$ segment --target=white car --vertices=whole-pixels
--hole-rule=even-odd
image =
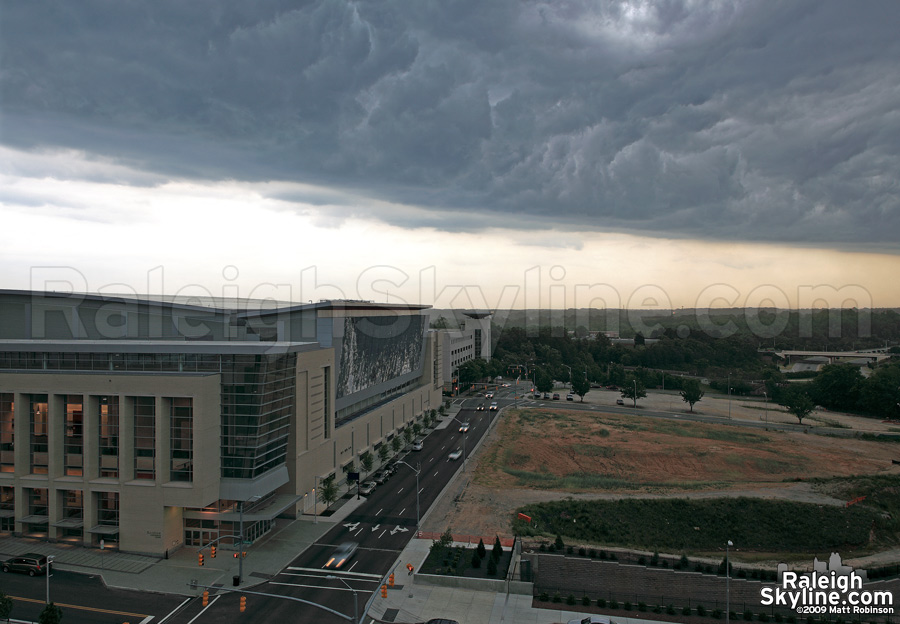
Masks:
[[[459,432],[464,433],[468,432],[471,425],[467,422],[463,422],[459,428]]]
[[[490,411],[496,411],[498,410],[498,406],[496,402],[492,402],[489,408]]]
[[[413,444],[412,446],[412,450],[415,451],[422,451],[423,449],[423,440],[416,440]]]
[[[596,615],[591,616],[580,619],[575,619],[569,620],[567,624],[613,624],[608,617]]]
[[[488,392],[485,394],[485,398],[491,399],[494,397],[494,393],[492,392]]]
[[[359,485],[359,494],[367,496],[373,492],[376,487],[376,481],[366,481]]]
[[[358,544],[354,542],[344,542],[334,552],[324,566],[325,568],[336,569],[340,568],[355,555],[358,548]]]
[[[454,461],[459,459],[462,455],[462,450],[460,449],[456,449],[449,454],[449,459]]]

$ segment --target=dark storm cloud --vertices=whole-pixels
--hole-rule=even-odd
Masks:
[[[780,2],[427,2],[269,2],[248,3],[31,2],[6,4],[0,22],[0,86],[3,144],[22,149],[75,149],[157,175],[190,178],[298,181],[341,189],[352,195],[424,207],[426,211],[379,211],[378,216],[399,225],[448,229],[550,222],[564,229],[622,230],[681,236],[859,245],[895,243],[900,227],[900,115],[900,42],[895,33],[900,13],[898,3]],[[298,200],[331,205],[313,193],[295,195]],[[336,214],[353,210],[337,201]]]

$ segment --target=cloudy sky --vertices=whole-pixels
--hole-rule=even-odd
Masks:
[[[900,39],[898,2],[785,1],[533,2],[498,0],[124,2],[37,2],[3,3],[0,16],[0,288],[75,288],[79,290],[230,294],[308,300],[335,296],[465,307],[830,305],[900,306]]]

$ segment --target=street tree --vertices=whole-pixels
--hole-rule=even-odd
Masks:
[[[784,392],[779,403],[784,406],[788,411],[797,417],[800,424],[802,425],[802,420],[814,410],[815,404],[804,389],[793,386]]]
[[[390,452],[387,444],[383,444],[379,447],[378,452],[379,458],[382,464],[386,462],[388,458]]]
[[[38,624],[59,624],[62,620],[62,609],[51,601],[44,608],[39,615]]]
[[[591,386],[589,380],[585,377],[581,375],[575,375],[572,381],[572,391],[580,397],[582,403],[584,397],[589,391]]]
[[[689,403],[691,413],[693,410],[693,405],[701,400],[704,395],[704,392],[701,388],[699,380],[692,378],[683,380],[683,388],[680,394],[684,402]]]
[[[4,593],[0,592],[0,618],[6,619],[8,621],[10,617],[12,610],[13,606],[13,602],[11,598]]]
[[[374,463],[374,459],[370,451],[365,451],[360,457],[361,464],[366,473],[371,472]]]
[[[646,390],[641,380],[634,377],[629,377],[625,382],[621,389],[621,394],[623,398],[631,399],[635,408],[637,399],[647,397]]]
[[[322,501],[326,508],[334,503],[338,497],[338,489],[335,480],[335,475],[332,474],[322,480],[320,490],[320,496]]]
[[[549,392],[553,390],[553,380],[549,374],[542,369],[538,369],[536,373],[535,384],[536,389],[540,392]]]

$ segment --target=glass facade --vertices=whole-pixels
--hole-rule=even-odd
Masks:
[[[152,480],[156,479],[155,466],[156,447],[155,432],[156,425],[155,402],[155,397],[134,397],[134,478]]]
[[[48,419],[48,404],[46,395],[30,395],[30,406],[30,470],[31,474],[48,474],[49,460],[48,437],[49,428]]]
[[[47,488],[33,488],[25,490],[28,496],[28,516],[34,516],[43,517],[43,519],[32,522],[27,525],[27,532],[31,534],[35,534],[47,536],[49,527],[48,520],[49,509]]]
[[[15,417],[14,394],[10,393],[0,393],[0,472],[14,472],[14,429]]]
[[[63,492],[63,519],[69,521],[79,521],[83,520],[83,494],[81,490],[67,490]],[[78,527],[71,526],[62,528],[60,537],[64,539],[74,539],[81,540],[83,533],[83,527]]]
[[[103,478],[117,478],[119,474],[119,396],[99,396],[98,400],[99,418],[98,439],[99,467],[99,476]]]
[[[277,355],[244,355],[222,356],[222,391],[221,408],[222,412],[221,455],[222,476],[226,478],[252,479],[286,462],[290,423],[294,412],[296,354]]]
[[[116,492],[95,492],[96,501],[97,525],[104,527],[114,527],[117,529],[119,525],[119,494]],[[95,544],[99,546],[99,540],[102,539],[108,544],[118,542],[118,532],[105,532],[101,534],[95,534],[94,539]]]
[[[15,512],[14,486],[0,486],[0,532],[13,532],[15,527],[14,510]]]
[[[83,408],[82,397],[77,395],[68,395],[66,399],[66,423],[64,447],[64,474],[68,476],[83,476]]]
[[[192,447],[193,435],[193,402],[191,398],[172,398],[170,404],[171,408],[170,419],[170,481],[192,482],[193,478],[193,451]]]

